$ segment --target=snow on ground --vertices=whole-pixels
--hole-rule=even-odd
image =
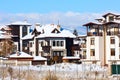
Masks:
[[[14,77],[13,75],[14,80],[18,80],[18,78],[20,78],[15,76],[22,75],[20,76],[21,80],[26,80],[28,77],[29,75],[31,78],[31,80],[43,80],[44,77],[49,73],[53,75],[55,74],[56,75],[59,77],[59,80],[83,80],[83,78],[87,80],[92,80],[96,78],[96,77],[100,80],[114,80],[113,78],[109,79],[107,78],[109,77],[107,73],[107,67],[102,67],[98,65],[94,64],[82,64],[66,63],[59,63],[61,64],[47,65],[43,65],[31,66],[33,65],[29,66],[12,66],[0,65],[0,72],[5,72],[5,70],[6,70],[7,74],[5,75],[9,75],[3,80],[10,80],[10,78],[9,73],[7,69],[10,67],[14,70],[13,71]],[[2,80],[3,76],[0,76],[0,79]],[[7,67],[8,68],[4,69],[1,68],[5,67],[3,68]]]
[[[38,70],[49,71],[49,70],[52,71],[56,70],[59,71],[68,71],[72,72],[77,71],[82,71],[80,72],[85,71],[106,71],[106,68],[104,67],[98,66],[100,65],[92,64],[80,64],[66,63],[61,63],[61,64],[47,65],[41,65],[33,66],[29,66],[30,71],[31,70],[40,71]],[[27,70],[28,68],[28,66],[22,66],[23,71],[24,70]],[[13,68],[20,68],[18,66],[14,66]]]

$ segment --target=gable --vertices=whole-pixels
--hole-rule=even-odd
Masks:
[[[60,33],[60,31],[59,30],[55,28],[51,33]]]
[[[38,35],[42,33],[40,32],[38,32],[35,28],[32,33],[33,36],[33,34],[37,36]]]
[[[1,28],[1,31],[5,31],[5,29],[3,28]]]

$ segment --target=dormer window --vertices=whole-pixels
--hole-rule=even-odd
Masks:
[[[114,21],[114,17],[113,16],[109,16],[109,22]]]
[[[60,33],[60,31],[59,30],[55,28],[51,33]]]

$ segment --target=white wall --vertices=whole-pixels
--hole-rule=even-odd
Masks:
[[[119,58],[119,52],[120,54],[119,49],[119,37],[117,36],[107,36],[106,41],[106,60],[108,64],[108,60],[118,60]],[[110,37],[115,37],[115,44],[110,44]],[[111,56],[111,51],[110,50],[111,48],[115,48],[115,56]]]
[[[87,37],[87,45],[86,50],[87,48],[86,52],[87,50],[86,55],[87,53],[87,59],[90,60],[100,60],[101,58],[101,56],[100,56],[103,52],[103,45],[104,47],[103,42],[103,37],[95,36],[89,36],[91,37]],[[95,49],[95,56],[90,56],[90,51],[91,49]],[[90,42],[91,38],[95,38],[95,45],[91,45]]]
[[[32,42],[32,47],[29,46],[29,52],[33,52],[32,56],[35,56],[35,48],[34,41],[30,41],[29,40],[29,44]]]

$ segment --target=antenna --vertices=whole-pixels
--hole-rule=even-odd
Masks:
[[[58,20],[58,26],[59,24],[59,18]]]

